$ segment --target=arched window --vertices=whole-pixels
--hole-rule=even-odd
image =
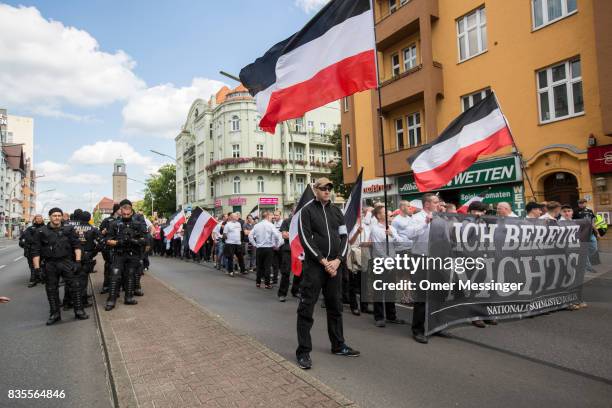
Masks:
[[[240,182],[240,177],[236,176],[233,180],[233,193],[236,194],[240,194],[240,186],[241,180]]]
[[[240,120],[238,116],[237,115],[233,115],[231,119],[231,130],[234,131],[239,131],[240,129]]]
[[[259,126],[259,124],[261,120],[261,116],[259,115],[257,115],[255,119],[255,123],[256,131],[261,132],[262,130]]]
[[[257,179],[257,192],[259,193],[263,193],[264,191],[264,179],[262,176],[258,176]]]

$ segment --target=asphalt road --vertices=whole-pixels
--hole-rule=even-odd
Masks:
[[[376,329],[371,315],[354,316],[349,312],[344,314],[344,330],[347,343],[362,352],[362,357],[350,359],[331,355],[327,336],[324,309],[316,307],[315,324],[312,332],[314,349],[312,356],[314,366],[310,373],[364,407],[556,407],[612,407],[612,401],[612,302],[612,273],[607,273],[587,283],[584,292],[589,308],[574,312],[564,311],[545,316],[503,323],[495,327],[480,329],[467,325],[448,330],[448,336],[431,338],[428,345],[421,345],[410,339],[410,326],[391,326]],[[275,290],[256,289],[251,276],[231,278],[210,267],[153,256],[151,272],[189,297],[219,315],[235,329],[253,336],[276,352],[293,362],[296,345],[296,299],[279,304]],[[403,307],[399,316],[411,320],[411,310]]]
[[[48,305],[43,285],[38,285],[31,289],[26,287],[29,276],[27,262],[22,256],[23,252],[14,242],[0,241],[0,295],[11,297],[11,302],[7,304],[0,304],[0,407],[43,407],[47,408],[66,407],[110,408],[112,405],[103,353],[97,328],[91,309],[87,309],[90,319],[83,321],[76,321],[72,311],[62,313],[62,322],[50,327],[45,326],[48,315]],[[38,399],[8,399],[8,391],[17,389],[22,390],[63,390],[66,398]]]

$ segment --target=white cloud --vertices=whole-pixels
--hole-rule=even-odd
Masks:
[[[121,157],[125,161],[127,166],[134,165],[138,165],[147,166],[151,165],[152,159],[151,157],[144,156],[139,153],[129,144],[125,142],[121,142],[110,140],[100,141],[93,144],[83,146],[74,152],[68,162],[79,164],[93,165],[108,164],[113,164],[117,158]]]
[[[80,107],[95,107],[126,99],[145,86],[144,82],[133,73],[135,63],[126,53],[120,50],[113,53],[101,51],[97,40],[85,31],[43,18],[35,7],[14,7],[0,3],[0,65],[2,69],[0,76],[0,92],[6,105],[25,108],[35,112],[57,117],[80,120],[78,115],[63,112],[63,105],[67,104]]]
[[[36,165],[37,173],[45,176],[40,181],[49,182],[59,182],[71,184],[81,184],[92,185],[103,184],[106,182],[103,177],[97,174],[74,172],[72,168],[67,164],[50,161],[44,161]]]
[[[203,78],[194,78],[190,86],[178,87],[170,83],[147,88],[132,96],[122,111],[124,122],[124,131],[131,134],[139,134],[151,136],[162,136],[168,138],[173,138],[179,133],[194,100],[198,98],[207,99],[224,85],[222,82]]]
[[[295,2],[296,6],[300,8],[307,13],[309,13],[313,11],[318,10],[328,2],[330,0],[296,0]]]

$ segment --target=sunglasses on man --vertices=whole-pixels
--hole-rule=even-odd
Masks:
[[[324,191],[330,191],[334,188],[331,186],[324,186],[322,187],[317,187],[318,190],[326,192]]]

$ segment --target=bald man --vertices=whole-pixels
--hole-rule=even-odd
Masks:
[[[497,215],[501,217],[517,217],[517,215],[513,213],[511,205],[507,202],[499,202],[496,207]]]

